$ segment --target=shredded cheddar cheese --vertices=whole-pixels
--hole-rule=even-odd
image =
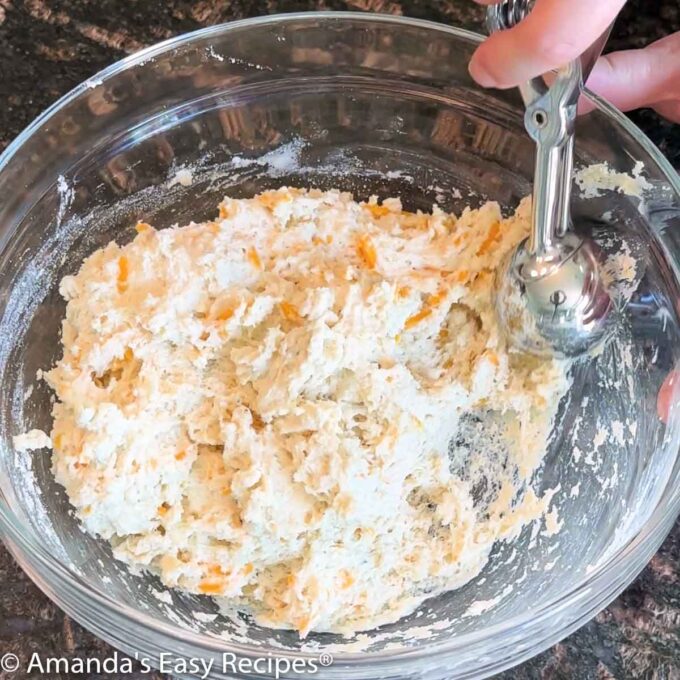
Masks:
[[[295,306],[290,303],[284,301],[279,304],[279,308],[281,312],[285,319],[291,322],[296,323],[300,322],[301,318],[299,313]]]
[[[373,203],[367,203],[369,204],[364,204],[365,208],[371,213],[373,217],[378,218],[383,217],[391,213],[388,207],[381,205]]]
[[[478,257],[479,256],[487,254],[498,241],[500,237],[501,222],[495,222],[491,227],[485,239],[482,243],[477,252]]]
[[[117,289],[119,293],[124,293],[127,289],[128,284],[129,266],[128,258],[123,255],[118,260]]]
[[[432,309],[427,308],[422,309],[422,310],[406,319],[404,327],[407,330],[411,329],[418,324],[429,317],[432,313]]]
[[[377,253],[375,247],[374,247],[370,238],[366,236],[362,236],[358,239],[357,246],[357,254],[365,266],[370,269],[375,269],[377,262]]]
[[[262,269],[262,263],[258,253],[255,248],[250,248],[247,253],[247,257],[249,262],[257,269]]]

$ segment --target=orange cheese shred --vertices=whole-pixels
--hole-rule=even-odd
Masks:
[[[365,207],[374,217],[379,218],[384,216],[390,214],[391,211],[386,206],[375,203],[364,204]]]
[[[199,583],[198,588],[201,593],[205,594],[209,594],[213,595],[220,594],[224,591],[224,584],[222,580],[218,581],[211,579],[204,579]]]
[[[255,248],[250,248],[247,254],[248,261],[257,269],[262,269],[262,265],[261,260],[257,251]]]
[[[374,269],[377,263],[377,252],[369,237],[365,236],[361,236],[357,243],[357,254],[367,268]]]
[[[490,251],[494,244],[500,237],[500,229],[501,225],[500,222],[495,222],[490,228],[486,238],[485,238],[477,252],[477,255],[481,255],[485,254]]]
[[[218,321],[227,321],[232,317],[234,313],[234,308],[226,307],[218,313],[217,318]]]
[[[124,255],[119,258],[118,263],[117,288],[118,292],[121,293],[125,292],[127,288],[129,272],[129,263],[127,257]]]
[[[282,314],[286,320],[293,322],[298,322],[302,319],[296,307],[290,303],[284,301],[279,304],[279,308]]]
[[[424,308],[419,312],[406,319],[404,327],[406,329],[412,328],[419,323],[430,316],[432,313],[432,309]]]
[[[427,304],[430,306],[436,306],[445,299],[446,295],[446,291],[441,291],[433,295],[430,295],[427,299]]]

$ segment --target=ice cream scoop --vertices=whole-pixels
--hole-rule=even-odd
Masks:
[[[613,301],[601,276],[602,266],[598,246],[571,220],[570,209],[575,125],[578,101],[584,83],[601,53],[610,32],[611,26],[580,58],[543,77],[535,78],[520,87],[526,108],[525,128],[536,144],[536,160],[533,190],[532,226],[530,237],[519,245],[497,272],[496,307],[502,325],[511,344],[521,350],[544,356],[577,357],[595,348],[607,338],[614,324]],[[508,0],[489,8],[487,20],[491,31],[505,30],[522,20],[530,10],[529,0]]]

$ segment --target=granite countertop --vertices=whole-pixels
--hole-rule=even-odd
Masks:
[[[49,104],[94,73],[140,47],[204,26],[267,13],[321,9],[388,12],[430,19],[480,31],[482,10],[466,0],[0,0],[0,151]],[[512,679],[535,678],[646,678],[662,680],[680,680],[680,521],[639,578],[609,607],[575,633],[545,653],[499,677]],[[111,649],[61,612],[28,579],[0,544],[0,653],[15,652],[24,662],[32,654],[87,658],[111,656]],[[615,49],[637,47],[680,29],[680,6],[676,0],[631,0],[617,23],[610,45]],[[630,115],[670,159],[676,168],[680,168],[680,128],[662,120],[651,111],[640,111]],[[160,674],[137,673],[107,678],[161,678]],[[0,671],[0,678],[29,677],[23,672],[14,675]]]

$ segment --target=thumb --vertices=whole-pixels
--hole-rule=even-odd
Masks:
[[[471,59],[469,69],[473,78],[484,87],[510,88],[530,79],[544,74],[578,57],[598,38],[617,15],[626,0],[537,0],[529,15],[511,29],[493,33],[477,49]]]
[[[596,65],[587,84],[591,90],[609,101],[622,111],[626,111],[645,106],[655,108],[663,115],[680,123],[680,32],[662,39],[641,50],[630,50],[611,53],[601,58]]]

